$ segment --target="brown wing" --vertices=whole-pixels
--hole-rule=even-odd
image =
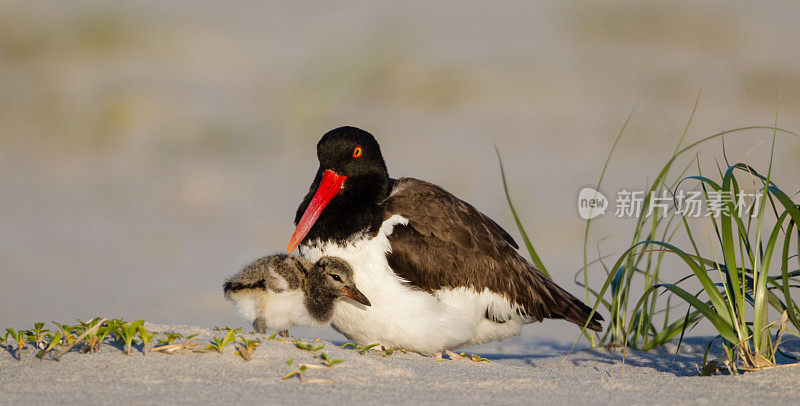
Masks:
[[[562,318],[580,325],[585,323],[591,309],[553,282],[517,253],[518,246],[509,234],[493,221],[470,205],[435,185],[411,178],[397,179],[390,195],[382,204],[385,220],[397,213],[408,219],[408,226],[396,226],[388,238],[393,249],[387,256],[388,263],[396,273],[417,287],[429,292],[444,288],[471,287],[479,292],[486,288],[502,295],[523,308],[522,315],[540,321],[545,318]],[[596,313],[588,327],[600,331],[602,317]]]

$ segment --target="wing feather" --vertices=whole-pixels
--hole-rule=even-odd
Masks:
[[[388,237],[393,249],[386,257],[394,272],[415,286],[429,292],[445,288],[470,287],[479,292],[486,288],[503,295],[518,307],[523,316],[538,321],[548,318],[562,318],[581,325],[586,322],[591,309],[545,276],[517,252],[518,246],[511,236],[496,223],[473,207],[436,185],[412,178],[402,178],[395,181],[392,192],[382,205],[385,220],[397,213],[408,219],[408,226],[397,226]],[[595,314],[588,327],[598,331],[602,329],[600,323],[602,316]]]

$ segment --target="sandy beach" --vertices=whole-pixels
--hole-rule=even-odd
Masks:
[[[319,341],[315,346],[325,345],[315,352],[298,349],[293,343],[262,337],[262,344],[254,351],[252,361],[245,362],[230,344],[222,352],[173,354],[151,353],[143,355],[139,346],[132,356],[125,356],[118,347],[106,343],[98,354],[67,353],[58,361],[36,359],[31,351],[23,353],[22,361],[17,361],[7,349],[0,356],[0,404],[14,404],[24,402],[73,404],[84,403],[131,402],[137,404],[258,403],[275,402],[283,404],[333,403],[380,404],[502,403],[515,404],[704,404],[724,402],[731,404],[788,404],[800,397],[800,366],[787,366],[735,376],[721,375],[700,378],[697,370],[707,338],[690,338],[684,345],[673,363],[674,344],[648,353],[628,351],[623,369],[621,353],[601,349],[582,350],[566,356],[570,348],[561,344],[512,340],[477,347],[490,362],[455,360],[438,361],[415,354],[395,352],[389,356],[377,349],[362,355],[357,351],[338,347],[344,342]],[[195,341],[204,343],[223,332],[189,326],[147,324],[149,331],[199,333]],[[308,367],[302,382],[296,377],[281,379],[301,365],[321,365],[320,353],[344,361],[331,367]],[[295,337],[304,342],[311,342],[314,338]]]
[[[674,236],[670,244],[708,259],[725,258],[709,215],[689,220],[694,237],[672,216],[657,233],[637,232],[640,217],[621,209],[622,198],[652,186],[666,162],[675,162],[664,182],[690,191],[702,184],[678,179],[699,174],[716,178],[724,164],[745,163],[766,174],[797,204],[800,193],[800,137],[754,129],[727,134],[696,146],[673,161],[672,151],[722,131],[774,125],[800,134],[800,55],[792,38],[800,38],[800,2],[690,1],[455,2],[391,1],[322,2],[114,1],[13,0],[0,2],[0,258],[0,328],[29,329],[40,321],[55,333],[51,319],[70,323],[97,315],[149,320],[147,330],[192,335],[203,346],[224,334],[211,327],[246,323],[223,294],[223,282],[256,258],[284,251],[292,234],[297,210],[318,168],[316,145],[323,133],[343,125],[355,125],[376,135],[392,177],[411,177],[435,183],[470,204],[506,230],[529,256],[516,221],[520,221],[554,282],[592,307],[597,301],[587,288],[598,292],[636,236]],[[36,359],[33,348],[16,357],[16,344],[0,345],[0,404],[238,404],[242,403],[449,404],[797,404],[800,397],[800,366],[779,358],[777,368],[738,375],[698,376],[706,344],[718,332],[706,318],[693,326],[674,361],[675,341],[648,352],[629,350],[626,356],[606,349],[587,349],[585,339],[570,353],[579,331],[565,320],[546,320],[524,326],[521,336],[461,350],[484,356],[491,362],[434,359],[414,354],[340,349],[346,339],[332,329],[292,329],[297,339],[325,346],[313,352],[263,335],[251,361],[243,361],[230,343],[222,353],[144,354],[140,345],[127,357],[120,346],[106,341],[98,354],[66,353],[60,360]],[[653,282],[677,283],[693,295],[703,288],[681,258],[668,254],[655,273],[630,277],[626,290],[608,290],[602,299],[622,306],[597,306],[607,330],[615,316],[630,318],[639,297]],[[658,329],[684,319],[688,305],[661,290],[653,298],[651,325]],[[580,191],[599,184],[610,205],[589,224],[581,212]],[[754,308],[743,302],[741,326],[753,322]],[[778,277],[780,242],[766,275]],[[800,340],[794,337],[780,349],[800,355]],[[739,264],[764,264],[736,248]],[[753,192],[762,187],[742,175],[742,191]],[[299,378],[282,379],[303,364],[312,366]],[[794,238],[787,270],[798,270]],[[779,320],[781,305],[768,310],[767,322]],[[322,354],[343,362],[320,368]],[[506,180],[502,179],[496,149],[503,158]],[[517,211],[509,210],[505,186]],[[800,316],[786,330],[798,331]],[[724,356],[717,346],[712,358]]]

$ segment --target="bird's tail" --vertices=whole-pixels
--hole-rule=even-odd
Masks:
[[[586,323],[592,310],[592,309],[578,299],[573,297],[572,307],[571,305],[563,318],[566,320],[581,326],[586,325],[586,328],[599,332],[603,330],[601,322],[605,319],[596,311],[592,316],[587,326]]]
[[[598,332],[602,331],[602,324],[603,318],[599,313],[595,312],[589,321],[589,316],[593,309],[580,300],[550,280],[545,277],[547,284],[551,285],[548,290],[552,297],[554,304],[551,308],[550,318],[558,318],[566,320],[576,324]]]

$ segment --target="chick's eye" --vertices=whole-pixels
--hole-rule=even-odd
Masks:
[[[329,274],[332,278],[335,281],[340,282],[342,281],[340,276],[336,274]]]
[[[352,156],[353,158],[357,158],[361,156],[363,152],[361,146],[356,146],[353,152]]]

